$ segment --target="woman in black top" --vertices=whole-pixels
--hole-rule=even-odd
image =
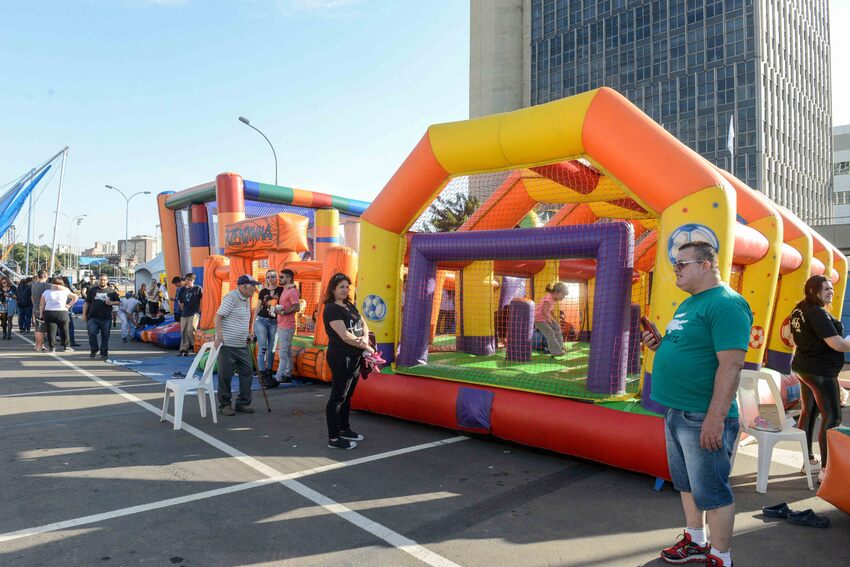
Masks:
[[[832,282],[826,276],[818,275],[808,279],[805,285],[805,298],[795,306],[790,317],[790,326],[797,349],[792,362],[792,368],[800,380],[802,409],[798,427],[806,431],[809,455],[812,464],[818,464],[812,452],[814,427],[817,416],[821,415],[822,425],[819,435],[822,468],[827,466],[826,430],[836,427],[841,423],[840,393],[838,375],[844,364],[844,352],[850,352],[850,337],[843,337],[843,325],[829,313],[825,307],[832,302],[834,293]],[[819,475],[819,480],[823,480],[823,469]]]
[[[345,274],[337,273],[330,280],[324,296],[323,324],[328,337],[327,361],[332,373],[331,393],[326,408],[326,415],[329,437],[328,448],[353,449],[365,437],[351,430],[349,422],[350,402],[358,380],[363,356],[375,353],[368,341],[368,327],[349,296],[351,281]]]

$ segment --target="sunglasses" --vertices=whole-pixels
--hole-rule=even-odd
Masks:
[[[686,265],[696,263],[703,263],[708,260],[692,260],[690,261],[678,261],[672,264],[674,271],[681,271]]]
[[[278,277],[277,274],[267,274],[267,276],[266,277],[270,279],[276,279]]]

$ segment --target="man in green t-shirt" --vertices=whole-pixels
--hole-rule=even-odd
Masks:
[[[661,558],[670,563],[701,561],[713,567],[728,567],[732,565],[730,548],[735,516],[734,500],[729,481],[732,451],[739,432],[738,413],[735,397],[748,346],[753,317],[746,300],[720,280],[716,250],[706,242],[692,242],[680,246],[674,266],[677,287],[691,295],[679,305],[660,342],[651,332],[643,332],[642,342],[656,353],[653,361],[651,398],[666,407],[665,424],[668,463],[674,487],[680,492],[687,524],[684,534],[675,545],[661,551]],[[706,515],[711,535],[710,546],[705,535],[704,522]]]

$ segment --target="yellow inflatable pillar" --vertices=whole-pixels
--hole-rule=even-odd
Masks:
[[[336,209],[320,209],[315,212],[314,232],[315,238],[315,259],[319,261],[323,261],[326,253],[330,247],[339,245],[339,211]]]
[[[847,278],[848,272],[847,259],[838,249],[833,249],[833,267],[836,271],[839,277],[838,281],[834,284],[834,297],[831,310],[834,317],[840,319],[843,311],[843,304],[846,291]]]
[[[463,268],[461,278],[461,318],[460,331],[457,335],[457,351],[480,355],[487,355],[494,354],[496,349],[495,338],[494,315],[498,302],[494,300],[493,288],[495,279],[493,269],[493,261],[476,261]]]
[[[794,349],[790,326],[790,314],[794,307],[804,296],[804,286],[806,281],[810,276],[813,253],[813,241],[811,235],[807,232],[787,243],[802,255],[802,261],[799,267],[791,272],[781,276],[776,302],[768,336],[766,367],[787,375],[792,371],[790,367]]]
[[[404,237],[376,226],[366,221],[361,221],[361,240],[360,271],[358,283],[358,310],[367,299],[376,307],[368,312],[361,311],[371,330],[375,332],[378,349],[387,362],[394,360],[400,325],[400,292],[402,284],[401,266],[405,241]]]
[[[745,266],[741,279],[740,293],[748,302],[753,313],[753,325],[751,331],[750,341],[745,361],[745,368],[757,370],[761,368],[768,342],[768,332],[773,314],[779,275],[783,237],[783,227],[781,219],[775,211],[772,215],[754,221],[747,226],[762,234],[768,240],[768,249],[764,257],[752,264]]]
[[[718,264],[721,281],[729,282],[734,248],[734,230],[736,219],[736,194],[726,183],[695,192],[673,203],[662,212],[659,228],[651,294],[653,312],[647,315],[663,335],[679,304],[688,296],[677,287],[673,264],[679,246],[690,241],[708,241],[718,247]],[[651,374],[654,353],[647,349],[642,380],[642,404],[644,408],[661,413],[664,408],[651,400]]]

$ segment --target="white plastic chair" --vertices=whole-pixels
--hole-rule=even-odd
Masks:
[[[184,398],[187,394],[197,394],[201,417],[206,418],[206,398],[208,398],[214,423],[217,423],[217,414],[213,380],[213,371],[219,351],[212,342],[205,342],[195,356],[191,366],[184,379],[170,379],[166,382],[164,398],[161,415],[161,421],[165,421],[171,392],[174,391],[174,430],[180,430],[182,426],[182,418]],[[209,352],[203,374],[199,380],[195,374],[202,357],[207,352]]]
[[[737,396],[741,426],[741,430],[754,438],[758,444],[758,461],[756,489],[757,493],[766,493],[774,445],[781,441],[799,441],[809,489],[814,490],[805,431],[795,428],[793,419],[786,416],[780,394],[781,374],[767,368],[759,371],[749,370],[742,370]],[[750,427],[753,419],[759,415],[759,402],[769,396],[770,400],[763,403],[775,403],[783,426],[782,430],[777,432],[764,431]]]

